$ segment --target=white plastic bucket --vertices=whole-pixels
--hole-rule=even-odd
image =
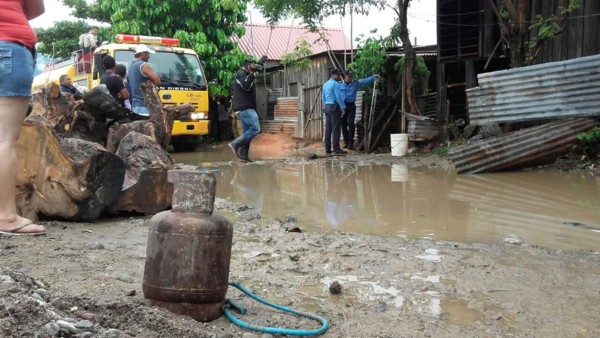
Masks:
[[[409,134],[392,134],[390,135],[391,141],[391,155],[394,156],[402,156],[406,155],[408,146]]]

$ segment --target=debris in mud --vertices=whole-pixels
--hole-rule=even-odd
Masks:
[[[577,222],[564,222],[563,224],[579,228],[589,230],[596,231],[596,232],[600,231],[600,227],[594,227],[583,223]]]
[[[286,228],[285,232],[298,233],[303,233],[303,230],[301,228],[297,227],[292,227],[294,228]]]
[[[330,293],[336,295],[342,293],[342,286],[338,281],[334,281],[330,284],[329,289]]]
[[[513,245],[519,245],[523,243],[523,240],[518,237],[519,236],[514,235],[510,235],[506,237],[505,236],[504,241],[505,243]]]
[[[246,214],[242,217],[242,219],[243,221],[250,222],[258,220],[260,220],[262,217],[259,213],[255,212],[250,212]]]
[[[132,290],[128,292],[127,291],[126,296],[135,296],[136,294],[136,290]]]
[[[313,153],[308,153],[306,157],[308,160],[312,160],[317,159],[319,158],[317,154]]]
[[[43,300],[50,298],[49,292],[40,286],[46,287],[44,283],[21,273],[5,270],[0,270],[0,303],[4,304],[4,308],[0,312],[0,336],[5,337],[59,337],[100,337],[104,338],[119,337],[130,337],[115,329],[106,329],[90,321],[95,317],[90,314],[80,313],[77,319],[72,318],[55,306],[60,305],[64,308],[69,308],[66,302],[57,298],[50,302]],[[74,306],[70,310],[77,311],[78,307]]]
[[[92,313],[86,312],[82,312],[78,314],[78,317],[84,320],[93,320],[95,317],[96,316]]]
[[[237,208],[237,212],[241,212],[246,211],[251,209],[253,208],[247,205],[242,205]]]

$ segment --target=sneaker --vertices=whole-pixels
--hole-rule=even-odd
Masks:
[[[355,150],[354,146],[352,145],[351,145],[346,148],[349,150]]]
[[[228,145],[237,158],[239,158],[239,156],[238,151],[237,153],[239,147],[234,145],[232,141],[231,143],[228,143]]]
[[[341,150],[336,150],[333,152],[337,155],[344,155],[348,153],[349,152],[339,149]]]

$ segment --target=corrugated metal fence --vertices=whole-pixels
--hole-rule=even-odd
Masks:
[[[467,90],[469,111],[470,124],[481,125],[487,123],[497,123],[531,121],[558,118],[594,116],[600,116],[600,55],[595,55],[560,62],[556,62],[495,72],[480,74],[478,78],[480,86]]]

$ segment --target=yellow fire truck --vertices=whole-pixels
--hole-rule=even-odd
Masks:
[[[159,87],[159,95],[163,105],[175,105],[189,103],[195,107],[195,111],[187,116],[178,116],[173,125],[171,143],[176,151],[192,151],[196,148],[201,136],[208,134],[208,113],[209,105],[208,88],[202,65],[194,50],[176,47],[180,44],[178,39],[118,34],[116,38],[117,43],[105,44],[95,49],[90,59],[80,58],[81,53],[74,52],[71,59],[63,62],[47,66],[33,81],[33,90],[43,87],[50,82],[59,82],[59,76],[66,74],[71,78],[73,83],[90,89],[100,84],[102,69],[101,61],[103,56],[110,55],[115,58],[117,64],[123,64],[128,68],[134,60],[134,51],[137,44],[151,44],[156,53],[151,55],[150,63],[161,79]]]

